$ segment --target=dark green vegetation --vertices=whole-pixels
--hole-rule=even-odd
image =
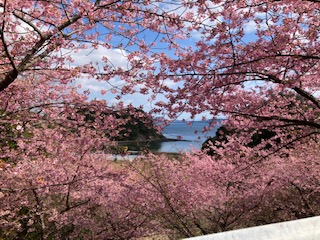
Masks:
[[[84,115],[84,121],[87,123],[96,123],[98,119],[103,122],[107,121],[108,116],[111,116],[117,119],[118,126],[117,130],[118,132],[117,134],[113,134],[109,132],[105,132],[106,137],[107,137],[114,141],[140,141],[157,140],[166,139],[163,135],[158,133],[155,127],[152,117],[140,109],[127,109],[127,111],[117,112],[119,111],[114,111],[97,113],[95,110],[81,109],[76,112],[79,114]]]
[[[202,145],[201,149],[207,153],[209,155],[215,155],[215,151],[213,150],[211,146],[218,148],[224,147],[223,146],[223,144],[228,143],[228,137],[229,137],[240,132],[235,129],[228,129],[224,126],[221,126],[217,131],[215,137],[208,138]],[[255,130],[255,132],[251,137],[251,141],[247,144],[245,145],[248,147],[253,148],[261,144],[263,140],[268,140],[275,137],[276,133],[267,129],[258,129],[260,130]],[[270,149],[272,144],[268,143],[262,148],[265,149]],[[280,143],[279,137],[273,140],[277,143]]]
[[[154,125],[154,123],[151,117],[146,114],[146,113],[139,109],[136,109],[137,112],[141,113],[142,116],[137,116],[136,114],[132,115],[128,113],[124,115],[117,115],[117,118],[121,118],[125,120],[126,122],[121,128],[119,136],[115,137],[114,139],[118,141],[143,141],[158,140],[162,140],[166,138],[162,135],[163,134],[158,133]]]
[[[146,113],[141,109],[134,108],[136,109],[130,109],[122,110],[121,112],[112,110],[109,112],[102,112],[98,113],[94,110],[84,109],[80,109],[77,114],[84,115],[84,120],[85,122],[93,125],[98,122],[108,124],[108,118],[113,120],[116,124],[115,133],[108,131],[108,127],[104,133],[103,133],[105,137],[112,141],[116,141],[118,146],[110,147],[111,152],[115,154],[123,154],[128,151],[157,151],[161,146],[161,142],[167,140],[164,136],[157,131],[155,124],[151,116]]]

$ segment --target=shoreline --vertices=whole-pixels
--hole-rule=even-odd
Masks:
[[[177,139],[171,138],[165,138],[161,139],[154,139],[138,140],[126,140],[116,141],[120,144],[131,143],[142,143],[159,142],[174,142],[179,141],[188,142],[192,142],[192,140]]]
[[[111,154],[108,156],[108,160],[115,161],[115,162],[120,161],[132,161],[136,159],[140,159],[145,157],[144,152],[142,151],[129,151],[125,153],[127,154]],[[154,155],[165,155],[168,157],[174,157],[176,158],[180,156],[184,153],[172,152],[151,152],[153,151],[149,152]]]

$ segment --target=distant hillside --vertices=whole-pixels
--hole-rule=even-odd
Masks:
[[[120,125],[118,131],[119,129],[119,134],[115,137],[109,137],[113,140],[118,141],[141,141],[160,140],[164,140],[166,139],[163,135],[158,133],[154,126],[153,119],[146,113],[140,109],[134,109],[137,111],[132,114],[128,113],[131,111],[127,111],[127,113],[120,113],[116,111],[109,113],[102,112],[101,115],[104,116],[112,114],[117,118],[126,120],[126,125]],[[85,121],[90,122],[95,122],[96,115],[94,111],[86,109],[81,109],[77,113],[85,115]],[[105,135],[108,135],[107,131]]]
[[[120,132],[119,136],[115,138],[115,140],[120,141],[142,141],[157,140],[166,139],[163,135],[158,133],[154,126],[153,120],[145,113],[141,110],[136,110],[140,112],[145,116],[139,118],[132,116],[126,115],[128,116],[119,116],[126,119],[128,119],[128,121],[124,126],[120,127],[124,129],[120,131]]]

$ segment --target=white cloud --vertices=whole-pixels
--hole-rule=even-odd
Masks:
[[[178,83],[173,81],[174,80],[167,79],[165,80],[164,80],[162,85],[164,85],[168,87],[173,87],[178,85]]]
[[[109,49],[102,46],[98,46],[96,49],[92,48],[82,49],[78,50],[77,52],[73,51],[69,53],[66,53],[66,50],[64,50],[65,54],[70,55],[74,61],[71,65],[72,66],[76,66],[93,63],[101,72],[103,72],[103,68],[106,64],[103,60],[103,58],[107,59],[108,60],[107,64],[114,67],[117,68],[119,67],[124,69],[128,69],[129,65],[127,57],[127,52],[123,50],[117,49]]]
[[[80,78],[77,78],[73,84],[77,87],[80,87],[79,90],[81,92],[89,90],[90,92],[89,99],[103,99],[108,101],[110,105],[119,103],[121,101],[126,105],[131,104],[135,106],[144,106],[146,111],[149,111],[151,108],[148,99],[151,95],[143,95],[139,93],[140,88],[145,86],[142,84],[138,84],[134,87],[137,93],[125,95],[122,95],[120,100],[116,98],[117,94],[114,93],[110,90],[117,88],[119,89],[127,83],[116,76],[107,81],[100,81],[87,74],[83,74]],[[74,61],[70,63],[70,67],[75,67],[81,65],[88,64],[92,63],[97,69],[101,73],[105,72],[103,69],[106,64],[109,64],[116,68],[121,67],[119,68],[128,69],[129,67],[129,63],[126,56],[128,54],[124,51],[119,49],[108,49],[100,46],[95,49],[82,49],[76,52],[72,52],[70,53]],[[166,81],[166,85],[167,84],[173,85],[170,81]],[[108,59],[107,63],[102,60],[104,58]],[[107,92],[104,94],[101,93],[102,90]],[[63,50],[65,55],[67,50]]]
[[[255,32],[257,28],[256,23],[252,20],[250,21],[249,22],[244,24],[244,31],[246,34],[253,33]]]
[[[96,68],[98,73],[105,73],[104,68],[106,66],[111,66],[117,68],[128,69],[129,63],[127,58],[127,54],[124,50],[116,49],[109,49],[99,45],[96,49],[88,46],[88,48],[70,52],[63,48],[61,51],[63,55],[70,55],[74,62],[68,62],[69,67],[71,68],[87,64],[92,64]],[[94,97],[91,98],[101,98],[101,90],[109,91],[113,88],[123,86],[126,82],[116,77],[112,78],[108,81],[98,80],[90,75],[86,74],[83,74],[75,80],[74,85],[80,87],[79,91],[84,91],[89,90]],[[102,60],[107,58],[107,61]]]
[[[119,102],[123,102],[124,106],[129,106],[130,104],[134,104],[133,103],[132,99],[128,99],[124,100],[123,99],[119,100],[115,99],[111,99],[109,102],[113,105],[115,105],[119,103]]]
[[[268,19],[265,12],[258,12],[254,14],[254,19],[251,20],[248,22],[244,24],[244,30],[245,34],[255,33],[259,27],[260,30],[265,30],[269,28],[269,26],[271,26],[275,24],[274,22]],[[255,19],[256,20],[262,21],[259,26],[254,20]]]

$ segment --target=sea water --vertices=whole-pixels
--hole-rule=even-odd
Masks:
[[[215,136],[217,130],[221,125],[221,119],[211,130],[203,132],[204,128],[209,126],[209,121],[194,121],[189,124],[186,123],[188,122],[176,120],[166,127],[164,129],[162,133],[166,138],[171,139],[178,140],[176,141],[168,141],[159,143],[160,145],[157,150],[157,152],[183,152],[190,151],[194,149],[201,149],[202,144],[207,138]]]

